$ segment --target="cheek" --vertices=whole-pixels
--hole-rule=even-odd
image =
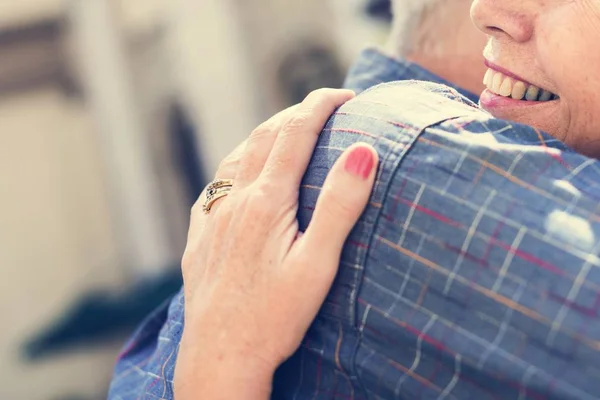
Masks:
[[[577,150],[594,157],[600,157],[600,118],[595,118],[597,105],[600,100],[600,95],[594,97],[581,98],[574,103],[572,100],[568,105],[569,123],[567,129],[567,136],[569,144]]]
[[[562,0],[560,6],[553,6],[537,18],[535,31],[536,44],[546,57],[559,64],[565,63],[566,67],[575,65],[582,70],[593,71],[600,67],[600,54],[597,50],[600,39],[600,0],[584,0],[568,1]]]
[[[600,119],[593,118],[600,110],[600,78],[597,71],[600,71],[600,52],[595,50],[600,42],[600,19],[596,22],[598,26],[593,29],[588,15],[584,15],[582,8],[574,3],[568,3],[538,20],[536,45],[538,65],[562,99],[559,124],[568,142],[579,150],[593,142],[600,141]]]
[[[580,149],[600,140],[600,118],[594,118],[600,113],[600,79],[596,78],[596,71],[600,71],[600,58],[596,56],[587,56],[583,54],[578,54],[576,49],[570,49],[562,42],[560,47],[557,46],[557,53],[562,50],[562,54],[566,54],[563,62],[558,62],[553,67],[553,75],[560,95],[563,100],[563,106],[561,110],[561,124],[567,137],[577,144],[576,148]],[[594,150],[596,156],[599,154]]]
[[[536,58],[540,68],[561,96],[566,95],[574,85],[584,83],[587,66],[582,65],[582,61],[586,59],[586,49],[585,40],[575,23],[576,19],[572,9],[562,7],[554,12],[546,15],[537,24],[535,45]],[[594,65],[596,60],[590,60]]]

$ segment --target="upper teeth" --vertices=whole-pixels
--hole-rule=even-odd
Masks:
[[[550,92],[533,85],[527,84],[523,82],[507,76],[499,72],[492,69],[488,69],[483,80],[484,85],[492,92],[498,95],[506,97],[510,97],[517,100],[538,101],[546,101],[558,99],[558,96]]]

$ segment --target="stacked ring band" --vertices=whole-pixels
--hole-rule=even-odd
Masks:
[[[228,195],[231,190],[233,186],[233,179],[218,179],[213,181],[206,187],[205,192],[205,201],[203,206],[203,210],[205,214],[209,214],[212,207],[216,201]]]

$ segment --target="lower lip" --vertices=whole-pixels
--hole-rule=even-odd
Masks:
[[[483,108],[488,109],[493,109],[507,107],[529,107],[546,103],[548,102],[538,102],[522,100],[518,100],[508,97],[501,96],[494,93],[487,89],[483,91],[480,97],[480,104]]]

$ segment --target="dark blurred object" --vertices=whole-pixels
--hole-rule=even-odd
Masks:
[[[172,106],[169,118],[170,132],[172,136],[172,142],[178,169],[182,176],[186,184],[189,204],[190,208],[197,200],[207,183],[203,165],[198,154],[195,129],[181,106],[176,104]]]
[[[390,22],[392,21],[391,0],[369,0],[367,4],[366,9],[367,14],[375,18],[384,20]]]
[[[296,104],[301,102],[311,91],[325,87],[339,88],[343,84],[344,76],[344,71],[333,51],[324,45],[312,43],[293,47],[296,50],[285,56],[278,69],[278,76],[279,84],[286,97],[287,104]]]
[[[151,280],[147,280],[139,283],[118,294],[114,294],[107,292],[96,292],[88,294],[78,301],[72,309],[67,312],[65,316],[24,345],[24,356],[33,361],[57,352],[63,351],[76,345],[97,343],[107,339],[131,332],[147,315],[179,290],[182,284],[180,268],[173,268],[171,272]]]
[[[23,90],[48,83],[54,83],[69,95],[78,93],[76,82],[71,72],[65,44],[65,24],[63,20],[57,18],[37,21],[13,27],[7,27],[0,30],[0,58],[2,62],[0,66],[0,94],[4,95],[8,93]]]

